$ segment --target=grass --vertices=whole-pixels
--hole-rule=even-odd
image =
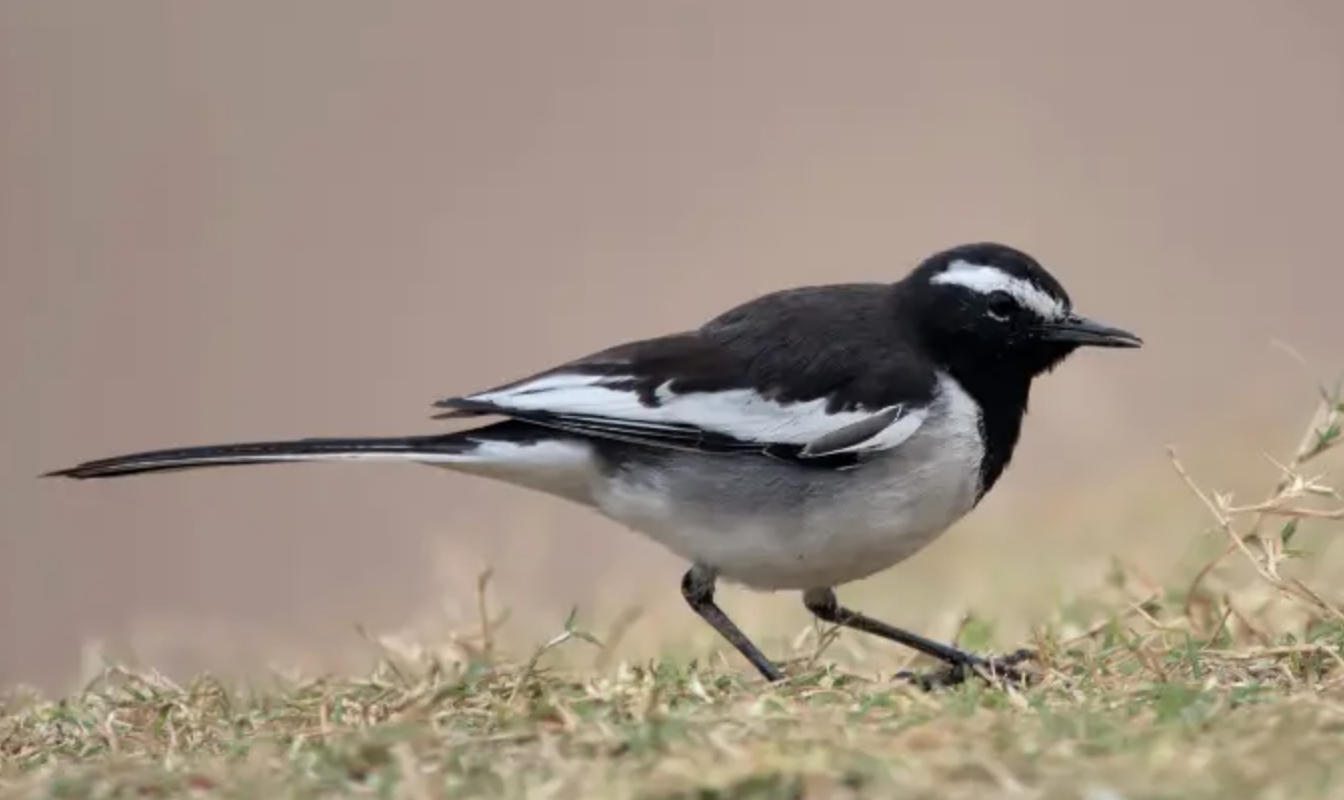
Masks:
[[[484,603],[480,631],[459,643],[460,658],[398,648],[366,676],[276,677],[271,685],[240,687],[205,675],[183,686],[153,672],[111,666],[80,692],[54,701],[15,689],[0,697],[0,797],[376,797],[709,798],[1017,797],[1107,800],[1150,798],[1344,798],[1344,620],[1335,581],[1321,579],[1322,554],[1299,551],[1304,538],[1325,543],[1344,530],[1344,498],[1313,470],[1341,443],[1341,392],[1321,388],[1319,409],[1264,500],[1244,505],[1199,486],[1172,453],[1174,474],[1208,515],[1209,529],[1190,536],[1206,556],[1173,585],[1161,587],[1120,563],[1095,591],[1060,606],[1029,643],[1040,652],[1039,682],[1021,689],[975,682],[929,693],[861,662],[841,668],[828,655],[838,632],[814,628],[795,642],[787,682],[767,686],[737,659],[662,658],[642,663],[615,663],[605,645],[570,619],[560,633],[530,657],[512,661],[500,654]],[[972,649],[997,645],[992,619],[966,619],[958,639]],[[597,666],[573,667],[564,654],[597,652]]]

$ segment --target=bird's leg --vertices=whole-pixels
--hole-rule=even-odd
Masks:
[[[916,635],[840,605],[833,588],[806,590],[803,598],[805,606],[818,618],[824,621],[870,634],[904,645],[943,662],[949,666],[948,674],[937,679],[917,681],[929,688],[934,683],[949,685],[964,682],[971,668],[978,667],[1007,680],[1020,683],[1025,681],[1015,666],[1035,656],[1030,650],[1021,650],[1001,658],[987,659],[972,653]]]
[[[682,594],[692,609],[734,647],[770,682],[781,680],[785,676],[745,635],[717,605],[713,600],[717,576],[712,569],[697,565],[686,572],[681,583]]]

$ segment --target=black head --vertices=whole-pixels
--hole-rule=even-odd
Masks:
[[[997,373],[1011,371],[1030,378],[1052,369],[1079,347],[1139,347],[1142,342],[1136,335],[1077,315],[1066,289],[1032,257],[1005,244],[981,243],[959,246],[928,257],[901,285],[901,294],[907,301],[904,311],[912,317],[930,347],[944,359]]]

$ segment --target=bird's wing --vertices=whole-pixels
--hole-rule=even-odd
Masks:
[[[822,349],[807,353],[765,348],[710,327],[706,329],[625,344],[492,389],[436,402],[435,406],[449,410],[439,418],[487,414],[504,416],[578,434],[654,447],[725,453],[754,451],[805,461],[840,455],[827,463],[835,464],[896,447],[917,430],[927,417],[930,380],[887,382],[887,391],[875,391],[872,375],[856,374],[864,362]]]

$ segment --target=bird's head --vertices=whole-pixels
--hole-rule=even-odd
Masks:
[[[1009,246],[993,243],[978,243],[951,248],[927,258],[902,284],[902,295],[907,301],[906,308],[929,346],[947,361],[1008,368],[1032,377],[1051,370],[1079,347],[1134,348],[1142,345],[1139,336],[1076,314],[1066,289],[1032,257]]]

